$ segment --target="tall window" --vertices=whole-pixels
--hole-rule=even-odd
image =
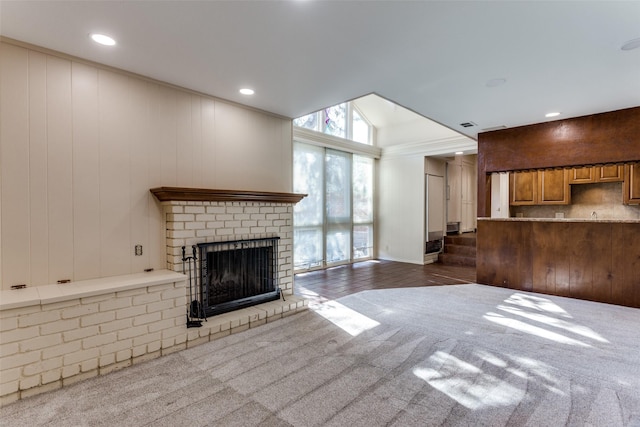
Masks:
[[[372,254],[373,244],[373,159],[341,151],[300,143],[294,143],[294,192],[309,195],[294,207],[294,261],[296,269],[320,268],[370,258]]]
[[[374,162],[372,158],[353,155],[353,173],[352,188],[353,210],[353,260],[372,258],[373,240],[373,174]]]
[[[293,120],[294,125],[300,127],[365,144],[372,145],[372,127],[352,103],[343,103]]]

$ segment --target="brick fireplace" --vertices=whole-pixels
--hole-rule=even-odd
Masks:
[[[59,388],[97,375],[101,375],[250,328],[306,309],[306,300],[293,294],[293,207],[304,195],[293,194],[161,187],[151,191],[161,203],[165,220],[167,269],[13,290],[0,291],[1,344],[3,352],[0,365],[0,406],[28,396]],[[276,269],[278,286],[284,298],[210,317],[198,328],[187,328],[188,282],[183,274],[182,248],[202,243],[270,238],[278,239]]]
[[[279,237],[277,261],[279,286],[284,295],[293,294],[293,206],[305,196],[300,194],[220,190],[167,187],[163,187],[150,190],[162,204],[164,212],[166,236],[167,269],[183,273],[182,247],[190,248],[194,245],[206,242],[218,242]]]

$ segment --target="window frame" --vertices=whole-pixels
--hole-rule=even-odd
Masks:
[[[316,127],[314,128],[302,127],[295,124],[295,118],[293,121],[294,128],[305,129],[335,138],[340,138],[358,144],[370,146],[375,146],[374,141],[375,143],[375,128],[358,107],[351,102],[346,102],[335,105],[346,104],[345,131],[345,137],[337,136],[326,132],[327,120],[328,119],[327,110],[336,106],[331,106],[321,110],[300,117],[305,117],[315,115],[316,117]],[[353,113],[355,110],[360,117],[368,126],[369,131],[368,134],[367,142],[365,143],[353,140]]]
[[[323,160],[322,193],[323,213],[322,224],[315,226],[304,225],[296,226],[294,209],[293,233],[294,237],[293,260],[294,273],[317,270],[373,259],[376,252],[376,240],[375,236],[376,220],[375,205],[377,162],[376,157],[366,154],[349,152],[341,148],[323,146]],[[349,237],[348,259],[333,261],[327,261],[327,240],[329,232],[332,228],[327,218],[327,196],[326,191],[327,175],[326,160],[329,151],[341,152],[348,155],[349,161],[349,216],[346,221],[341,221],[339,225],[344,228],[348,227]],[[369,222],[354,221],[354,156],[371,158],[371,218]],[[304,264],[297,264],[295,257],[295,235],[297,230],[303,231],[310,228],[322,230],[322,259]],[[371,244],[368,256],[355,258],[355,230],[356,226],[366,226],[370,227]],[[294,144],[317,146],[317,144],[310,144],[305,141],[301,141],[294,138]]]

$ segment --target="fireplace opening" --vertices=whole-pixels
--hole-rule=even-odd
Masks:
[[[205,317],[232,311],[280,298],[280,290],[278,285],[277,262],[278,245],[279,236],[271,238],[203,243],[197,245],[199,253],[200,267],[198,296],[203,306]]]

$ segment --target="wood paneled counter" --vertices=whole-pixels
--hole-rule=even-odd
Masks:
[[[539,219],[524,218],[478,218],[477,251],[477,283],[628,306],[640,308],[640,220]]]

